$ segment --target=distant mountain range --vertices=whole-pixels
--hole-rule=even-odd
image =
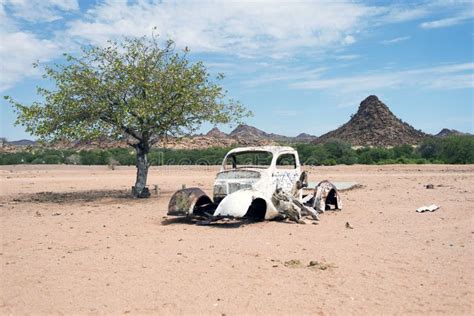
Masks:
[[[13,141],[8,141],[4,138],[0,138],[0,144],[8,144],[12,146],[32,146],[36,144],[36,141],[35,141],[24,139]]]
[[[250,125],[241,124],[228,134],[224,133],[216,127],[212,128],[207,134],[175,139],[171,138],[166,144],[157,144],[171,148],[200,148],[238,145],[247,146],[257,146],[284,143],[308,143],[321,144],[333,139],[337,139],[347,142],[354,146],[393,146],[403,144],[419,145],[426,137],[446,137],[454,135],[471,135],[452,129],[444,129],[435,135],[430,135],[416,129],[395,116],[385,104],[375,95],[371,95],[361,102],[357,113],[351,116],[350,120],[339,128],[318,137],[310,134],[302,133],[295,137],[291,137],[272,133],[268,133]],[[89,142],[57,143],[50,145],[56,148],[73,148],[78,149],[124,147],[128,146],[124,143],[102,138],[96,141]],[[0,138],[1,148],[33,146],[37,145],[35,141],[28,140],[8,141],[4,138]]]
[[[240,124],[232,131],[228,134],[224,133],[216,127],[212,128],[208,133],[203,136],[207,137],[211,137],[223,139],[224,138],[233,139],[242,141],[243,140],[250,141],[248,140],[261,141],[288,142],[310,142],[318,137],[304,133],[302,133],[295,137],[291,137],[272,133],[267,133],[253,126],[248,125],[244,124]]]

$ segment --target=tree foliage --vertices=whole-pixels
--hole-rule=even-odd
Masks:
[[[46,140],[73,140],[95,138],[105,135],[110,137],[121,138],[130,136],[137,142],[147,139],[150,145],[167,136],[180,136],[194,132],[203,122],[220,123],[228,123],[234,120],[239,120],[250,113],[240,103],[226,99],[226,91],[216,82],[224,78],[220,73],[213,81],[202,62],[190,63],[187,57],[188,49],[181,54],[176,52],[172,41],[166,42],[165,48],[161,49],[156,36],[133,39],[125,39],[122,43],[112,42],[106,47],[87,47],[82,49],[82,56],[78,57],[64,53],[67,63],[44,67],[45,73],[42,77],[56,83],[56,89],[37,88],[38,94],[43,97],[44,101],[26,105],[15,102],[11,97],[5,97],[15,105],[18,116],[17,123],[25,126],[27,131]]]
[[[141,189],[145,186],[148,162],[147,155],[152,145],[171,136],[178,137],[193,133],[206,121],[214,124],[221,123],[240,122],[242,118],[251,114],[240,103],[226,97],[227,92],[219,85],[223,75],[212,78],[202,62],[191,63],[188,58],[188,48],[181,53],[176,51],[173,41],[167,41],[162,49],[157,37],[153,34],[151,37],[127,38],[120,42],[108,42],[108,47],[84,47],[80,56],[65,54],[66,63],[44,67],[43,78],[55,82],[55,89],[38,88],[37,92],[44,99],[29,105],[22,104],[9,97],[5,98],[15,106],[18,117],[16,123],[26,127],[26,131],[46,141],[92,139],[104,136],[116,139],[125,139],[137,152],[137,185]]]

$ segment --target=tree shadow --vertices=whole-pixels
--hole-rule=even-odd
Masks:
[[[42,192],[27,194],[23,194],[19,197],[13,199],[14,202],[31,203],[55,203],[62,204],[60,203],[83,202],[91,202],[106,199],[137,200],[131,194],[130,190],[92,190],[88,191],[62,192]]]

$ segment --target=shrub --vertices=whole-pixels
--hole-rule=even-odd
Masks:
[[[352,149],[350,145],[342,141],[338,140],[333,140],[328,142],[323,145],[325,150],[326,150],[330,157],[333,158],[337,159],[351,154],[352,150]]]
[[[394,158],[398,158],[403,157],[409,158],[413,156],[414,150],[413,146],[407,144],[403,144],[405,145],[396,146],[392,148],[393,156]]]
[[[76,154],[71,154],[73,155],[70,155],[65,158],[65,162],[66,164],[79,165],[81,163],[81,159],[80,155]]]
[[[108,160],[108,165],[109,169],[114,170],[115,170],[115,167],[119,165],[119,162],[113,158],[111,157],[109,157]]]
[[[48,164],[60,164],[62,161],[62,157],[58,155],[48,154],[43,157],[43,163]]]
[[[434,159],[439,157],[441,152],[441,149],[442,141],[438,140],[434,138],[429,138],[424,141],[423,142],[417,150],[421,157],[427,159]]]
[[[293,145],[298,152],[302,164],[307,165],[364,164],[391,164],[400,163],[405,164],[444,163],[459,164],[474,163],[474,136],[453,136],[441,139],[432,137],[427,139],[416,149],[409,145],[396,146],[390,149],[366,147],[355,150],[342,141],[334,140],[324,145],[306,144]],[[109,165],[111,161],[116,165],[135,165],[136,158],[134,150],[130,148],[113,148],[115,149],[82,151],[78,153],[72,150],[35,149],[31,151],[12,153],[0,153],[0,164],[17,164],[28,163],[41,164],[45,163],[54,164],[62,163],[92,165]],[[200,164],[209,165],[219,165],[225,155],[231,148],[206,148],[193,150],[157,149],[152,150],[149,155],[149,162],[153,165],[173,164],[178,165]]]
[[[331,158],[329,159],[327,159],[322,162],[322,165],[327,166],[332,166],[337,165],[337,161],[335,159]]]
[[[44,164],[45,162],[43,158],[37,158],[35,159],[30,163],[35,164]]]
[[[441,159],[447,163],[452,164],[465,164],[474,163],[474,136],[453,136],[443,139],[441,147]]]

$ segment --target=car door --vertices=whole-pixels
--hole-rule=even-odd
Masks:
[[[281,188],[283,192],[292,193],[292,189],[299,177],[300,173],[300,166],[297,158],[294,153],[281,153],[277,158],[274,172],[272,174],[276,188]]]

